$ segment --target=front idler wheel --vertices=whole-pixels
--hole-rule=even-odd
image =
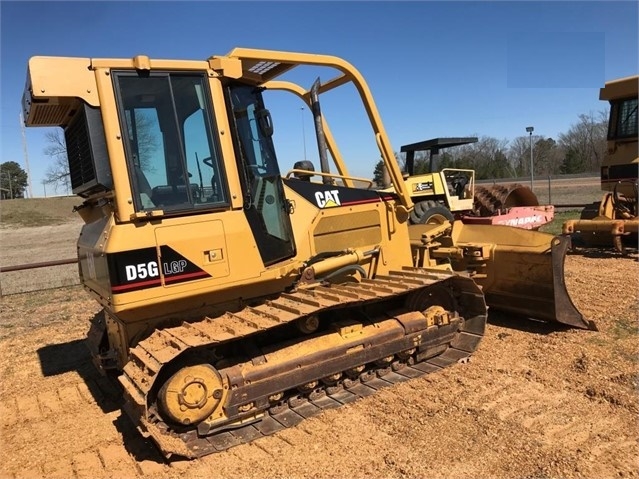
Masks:
[[[227,390],[218,372],[210,365],[203,364],[186,367],[181,369],[168,379],[159,391],[158,402],[160,413],[172,422],[185,426],[196,425],[206,419],[216,419],[223,416],[222,408]]]

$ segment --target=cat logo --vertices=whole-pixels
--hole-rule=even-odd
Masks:
[[[329,190],[327,191],[319,191],[315,193],[316,204],[321,208],[327,208],[334,207],[342,205],[339,198],[339,190]]]

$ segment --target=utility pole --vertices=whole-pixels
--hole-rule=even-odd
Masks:
[[[19,115],[19,120],[21,128],[22,135],[24,156],[27,175],[28,184],[28,188],[29,198],[33,198],[32,185],[32,181],[31,177],[28,157],[27,144],[25,130],[24,119],[21,111]]]

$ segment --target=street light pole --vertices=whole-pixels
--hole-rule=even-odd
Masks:
[[[531,174],[530,185],[531,191],[533,191],[534,175],[533,153],[532,140],[532,134],[534,130],[534,127],[530,126],[525,128],[527,129],[526,130],[529,134],[529,138],[530,160],[530,176]]]

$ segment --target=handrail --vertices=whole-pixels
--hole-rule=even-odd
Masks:
[[[301,169],[292,169],[287,172],[285,177],[289,179],[292,175],[297,174],[305,176],[321,176],[326,177],[337,178],[345,180],[356,181],[364,183],[368,183],[367,189],[370,189],[374,184],[373,180],[367,178],[363,178],[343,175],[331,173],[326,173],[314,171],[305,170]]]

